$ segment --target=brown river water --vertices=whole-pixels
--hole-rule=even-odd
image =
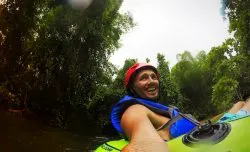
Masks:
[[[80,135],[76,133],[65,131],[65,130],[49,126],[43,124],[37,120],[31,119],[24,117],[20,117],[20,115],[6,111],[0,109],[0,121],[1,119],[0,128],[0,152],[90,152],[97,148],[97,146],[110,139],[106,137],[101,135],[94,134],[90,135]]]

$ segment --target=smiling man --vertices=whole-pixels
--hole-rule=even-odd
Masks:
[[[138,74],[134,81],[132,88],[135,93],[142,98],[156,100],[158,96],[159,88],[159,83],[157,74],[153,71],[151,70],[144,70]]]
[[[127,70],[124,80],[124,85],[127,90],[128,95],[125,95],[113,108],[111,115],[111,120],[113,125],[118,132],[126,139],[130,141],[128,145],[121,151],[125,152],[127,151],[132,152],[134,151],[139,152],[152,152],[150,151],[165,152],[169,150],[165,141],[166,141],[184,134],[193,129],[197,125],[192,122],[180,116],[178,109],[162,105],[157,102],[159,94],[159,74],[156,68],[150,64],[142,63],[136,63]]]

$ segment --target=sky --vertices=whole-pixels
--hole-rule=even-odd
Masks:
[[[145,62],[147,57],[155,67],[157,64],[157,53],[163,54],[168,62],[170,67],[174,66],[177,62],[176,56],[178,53],[182,53],[186,50],[190,52],[194,57],[199,51],[203,50],[209,52],[212,47],[220,45],[224,42],[225,39],[229,37],[228,28],[228,21],[223,20],[223,18],[220,14],[220,9],[221,7],[220,0],[124,0],[120,12],[130,12],[132,15],[136,26],[127,33],[123,35],[120,41],[122,47],[120,48],[111,56],[110,61],[119,68],[122,68],[125,60],[129,58],[137,58],[139,62]]]

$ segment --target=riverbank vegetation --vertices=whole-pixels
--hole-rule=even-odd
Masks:
[[[119,69],[108,61],[113,52],[117,50],[120,46],[119,40],[122,35],[135,26],[129,13],[123,14],[118,11],[123,1],[117,0],[103,0],[93,1],[90,7],[85,10],[74,10],[64,1],[56,0],[52,1],[48,0],[5,0],[0,5],[0,89],[1,103],[7,102],[8,108],[19,109],[27,109],[46,122],[62,128],[68,128],[80,130],[89,124],[101,132],[112,129],[109,118],[110,111],[113,105],[124,95],[123,80],[124,75],[129,66],[136,62],[136,59],[127,59],[123,67]],[[250,92],[250,19],[249,0],[242,1],[238,0],[222,0],[224,17],[229,20],[229,31],[233,36],[227,39],[219,46],[215,46],[207,53],[202,50],[196,56],[192,56],[188,50],[183,50],[183,53],[177,54],[178,62],[170,69],[164,55],[157,54],[158,68],[161,73],[160,77],[161,85],[160,102],[177,106],[182,111],[192,114],[201,120],[222,112],[228,109],[236,100],[243,100]]]

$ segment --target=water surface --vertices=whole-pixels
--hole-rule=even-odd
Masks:
[[[98,135],[94,133],[90,133],[87,135],[79,134],[72,132],[65,131],[65,130],[49,126],[43,124],[38,121],[25,118],[21,118],[17,113],[12,114],[6,111],[0,110],[0,118],[1,122],[0,129],[0,137],[1,135],[0,141],[1,145],[0,150],[2,152],[89,152],[93,151],[99,145],[106,141],[111,139],[102,135]]]

